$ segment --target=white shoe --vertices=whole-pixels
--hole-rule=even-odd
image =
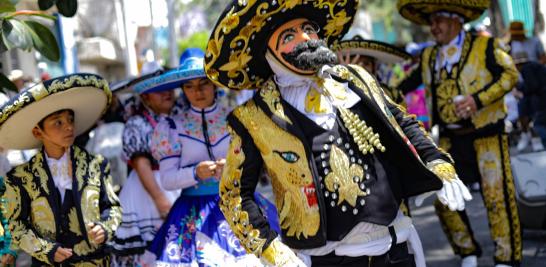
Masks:
[[[517,150],[520,152],[526,149],[531,140],[531,134],[528,132],[522,132],[520,136],[520,138],[517,145]]]
[[[463,258],[461,263],[461,267],[477,267],[477,256],[473,255],[471,255]]]
[[[535,152],[539,151],[544,150],[544,145],[543,147],[542,140],[540,138],[536,137],[531,139],[531,143],[533,151]]]
[[[496,264],[495,267],[511,267],[513,266],[502,264]]]

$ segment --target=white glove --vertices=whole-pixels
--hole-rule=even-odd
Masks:
[[[461,211],[465,209],[465,201],[469,201],[472,200],[472,196],[467,188],[458,177],[449,181],[443,181],[443,188],[436,192],[439,201],[443,204],[447,206],[450,210],[454,211],[456,210]]]
[[[472,196],[467,188],[458,177],[452,164],[449,163],[442,160],[435,160],[428,163],[427,166],[433,173],[437,175],[444,185],[439,191],[436,191],[439,201],[453,211],[457,210],[462,211],[465,207],[465,200],[468,201],[472,200]],[[416,206],[421,206],[423,202],[427,197],[431,196],[434,192],[427,192],[416,197],[415,202]]]
[[[464,201],[469,201],[473,199],[469,191],[463,183],[458,179],[451,181],[443,181],[443,186],[441,190],[428,192],[422,194],[417,196],[414,201],[416,206],[419,207],[422,205],[425,199],[435,194],[435,193],[442,204],[446,205],[449,209],[453,211],[457,210],[462,211],[465,207]]]

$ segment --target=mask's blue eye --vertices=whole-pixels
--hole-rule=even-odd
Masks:
[[[295,153],[290,151],[284,152],[277,151],[272,151],[277,154],[281,157],[281,158],[287,162],[292,163],[294,163],[298,161],[300,157]]]

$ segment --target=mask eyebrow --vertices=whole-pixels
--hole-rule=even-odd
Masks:
[[[277,37],[276,48],[275,47],[276,51],[279,47],[279,44],[282,38],[285,34],[289,32],[293,33],[297,32],[292,28],[290,28],[283,30],[279,35],[278,39]]]

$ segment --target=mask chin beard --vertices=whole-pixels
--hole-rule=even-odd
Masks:
[[[304,42],[297,45],[292,52],[286,53],[281,53],[284,60],[298,69],[305,71],[316,71],[324,65],[331,64],[335,64],[338,60],[336,54],[331,50],[327,46],[325,41],[321,40],[310,40],[305,42]]]

